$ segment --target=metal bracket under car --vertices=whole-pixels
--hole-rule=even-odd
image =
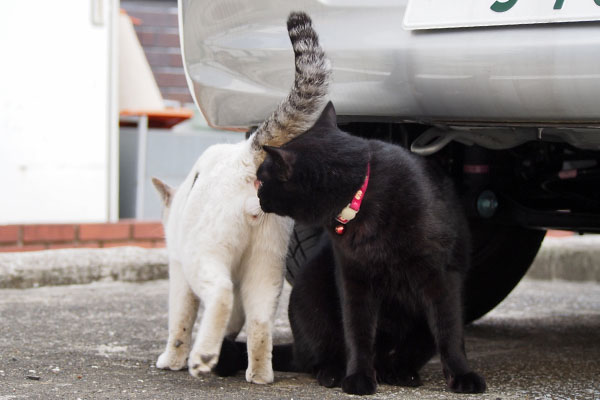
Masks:
[[[411,152],[424,156],[434,154],[453,141],[468,145],[476,144],[485,148],[495,150],[502,150],[512,148],[531,141],[565,142],[577,148],[591,150],[600,150],[600,128],[565,128],[545,127],[541,128],[531,127],[433,127],[422,133],[411,145]]]

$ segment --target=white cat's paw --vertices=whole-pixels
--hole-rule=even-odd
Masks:
[[[246,378],[247,382],[251,383],[260,384],[268,384],[274,382],[274,376],[273,372],[272,367],[257,369],[259,368],[251,368],[249,367],[246,371]]]
[[[197,377],[201,374],[210,373],[213,367],[217,364],[218,360],[218,354],[205,354],[195,353],[191,354],[188,360],[188,367],[189,371],[192,376]]]
[[[164,351],[159,357],[156,363],[156,367],[160,369],[181,370],[186,366],[187,356],[188,355],[181,352],[169,351]]]

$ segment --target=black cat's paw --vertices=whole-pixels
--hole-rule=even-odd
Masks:
[[[449,378],[447,382],[448,386],[453,392],[460,393],[480,393],[485,392],[486,388],[486,384],[484,378],[474,372],[469,372],[464,374],[454,376]]]
[[[344,378],[341,384],[342,390],[346,393],[360,395],[366,395],[375,394],[377,386],[375,375],[374,373],[370,374],[367,374],[363,372],[358,372],[347,376]]]
[[[417,387],[422,385],[422,382],[418,373],[416,372],[402,372],[404,373],[384,374],[378,374],[378,380],[383,383],[396,386],[413,387]]]
[[[343,377],[344,373],[343,369],[336,366],[331,365],[321,366],[316,375],[319,385],[329,388],[340,386],[340,383]]]
[[[239,347],[245,345],[241,343],[238,346],[233,340],[225,339],[222,344],[221,350],[217,364],[213,367],[212,372],[219,376],[224,377],[235,375],[239,370],[247,368],[247,357],[244,351]]]

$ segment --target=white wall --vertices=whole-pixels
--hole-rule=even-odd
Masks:
[[[2,52],[0,70],[0,224],[46,222],[76,222],[113,220],[118,216],[117,130],[116,78],[115,25],[118,8],[118,0],[65,0],[58,2],[43,0],[3,2],[0,6],[0,48]]]

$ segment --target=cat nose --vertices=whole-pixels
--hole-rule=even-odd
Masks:
[[[263,184],[263,182],[257,179],[254,182],[254,186],[257,191]]]

